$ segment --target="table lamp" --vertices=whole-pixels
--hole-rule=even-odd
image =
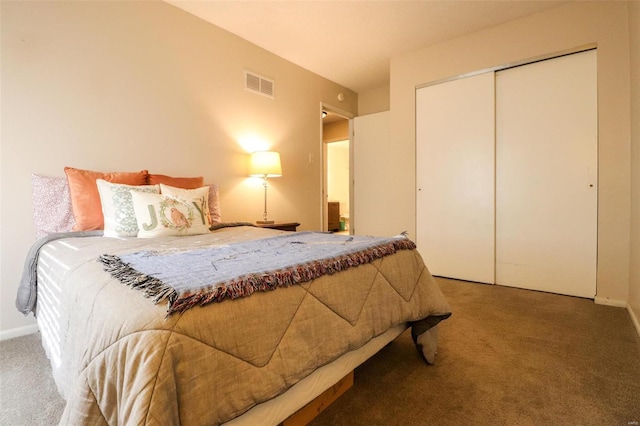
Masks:
[[[270,151],[259,151],[251,154],[250,172],[250,176],[255,177],[260,177],[263,179],[264,193],[264,207],[263,220],[256,221],[259,224],[270,224],[275,222],[272,220],[268,220],[267,213],[267,178],[272,177],[278,177],[282,176],[282,171],[281,167],[280,156],[278,152]]]

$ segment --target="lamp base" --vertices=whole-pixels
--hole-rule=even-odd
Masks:
[[[262,221],[259,220],[255,222],[258,224],[273,224],[276,222],[272,220]]]

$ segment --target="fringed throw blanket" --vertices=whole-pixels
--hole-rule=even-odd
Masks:
[[[384,238],[349,236],[312,232],[300,232],[275,237],[196,250],[173,252],[144,251],[120,256],[105,254],[98,259],[106,271],[126,285],[142,291],[157,304],[166,297],[169,303],[168,314],[185,311],[193,306],[248,296],[257,291],[264,291],[310,281],[323,275],[330,274],[373,261],[401,250],[415,250],[415,243],[403,236]]]

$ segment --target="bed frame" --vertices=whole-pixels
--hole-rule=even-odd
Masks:
[[[288,426],[304,425],[308,423],[351,387],[354,381],[354,369],[370,358],[401,334],[408,328],[407,323],[388,329],[385,333],[374,338],[357,350],[346,353],[331,363],[321,367],[308,376],[297,383],[284,393],[275,398],[255,406],[244,414],[224,424],[226,426],[253,426],[257,424],[268,424]]]

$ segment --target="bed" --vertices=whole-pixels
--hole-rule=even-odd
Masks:
[[[329,268],[293,281],[241,294],[218,296],[186,305],[175,298],[172,310],[169,296],[161,297],[129,284],[110,269],[104,258],[129,259],[143,253],[163,255],[202,253],[231,248],[248,253],[253,264],[266,254],[258,255],[254,246],[282,241],[298,247],[308,238],[319,238],[323,246],[327,238],[346,246],[354,237],[315,233],[291,233],[240,224],[219,224],[207,233],[184,236],[159,236],[155,238],[103,237],[103,230],[46,235],[35,243],[27,260],[17,302],[19,311],[35,313],[56,384],[67,404],[60,424],[186,424],[190,425],[243,424],[280,424],[411,326],[419,356],[432,363],[437,342],[437,324],[450,315],[449,306],[412,243],[403,236],[392,237],[396,249]],[[273,282],[272,273],[262,273],[262,281]],[[287,270],[281,265],[273,271]]]

